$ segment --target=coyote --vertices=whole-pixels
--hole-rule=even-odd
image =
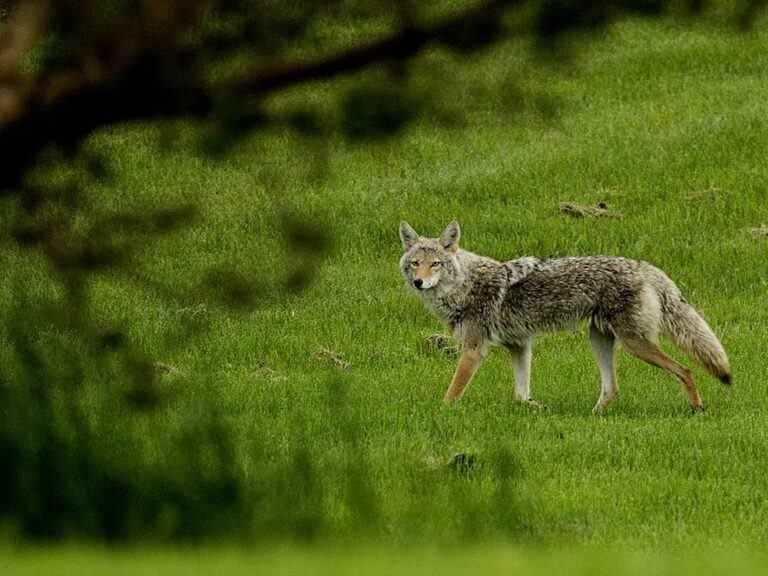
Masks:
[[[694,412],[704,411],[702,401],[689,369],[668,356],[658,347],[658,336],[663,334],[725,384],[731,383],[730,365],[725,350],[706,322],[685,299],[676,285],[664,272],[648,263],[619,257],[598,256],[545,259],[527,257],[501,262],[459,248],[460,229],[455,220],[436,238],[420,237],[408,223],[402,222],[399,230],[404,252],[400,260],[400,268],[409,285],[436,316],[452,330],[462,349],[458,366],[443,400],[449,404],[461,396],[486,354],[490,345],[504,346],[511,353],[515,379],[515,399],[536,404],[530,397],[530,370],[533,338],[537,333],[575,328],[581,320],[590,320],[589,336],[600,374],[601,392],[593,411],[602,412],[618,393],[615,365],[615,345],[617,341],[631,354],[650,364],[663,368],[679,379],[688,395]]]

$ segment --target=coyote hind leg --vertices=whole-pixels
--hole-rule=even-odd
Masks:
[[[598,365],[601,382],[601,389],[600,396],[593,410],[594,413],[598,413],[604,410],[617,394],[618,390],[615,362],[615,337],[600,330],[593,324],[590,324],[590,340],[594,357]]]
[[[515,381],[515,388],[514,395],[516,401],[523,402],[530,402],[531,398],[530,389],[530,374],[532,355],[532,339],[529,339],[521,345],[517,346],[507,346],[511,356]]]
[[[633,355],[650,364],[664,369],[678,378],[682,384],[684,389],[688,395],[694,412],[702,412],[704,408],[701,397],[696,387],[689,369],[675,360],[665,354],[655,343],[648,341],[633,339],[622,339],[621,341],[625,349]]]

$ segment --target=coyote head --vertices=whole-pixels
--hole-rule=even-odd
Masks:
[[[419,291],[427,291],[436,287],[447,288],[460,280],[460,271],[457,256],[459,249],[460,228],[458,222],[452,221],[438,238],[432,238],[420,237],[412,227],[406,222],[401,222],[399,231],[404,251],[400,261],[400,268],[410,286]]]

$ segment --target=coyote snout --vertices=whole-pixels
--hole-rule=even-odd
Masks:
[[[420,237],[405,221],[399,226],[404,252],[399,263],[402,273],[430,310],[454,332],[462,347],[461,359],[443,400],[450,403],[462,395],[491,345],[504,346],[511,353],[515,378],[515,398],[530,402],[530,371],[533,338],[537,333],[572,328],[582,319],[590,322],[590,340],[600,373],[601,391],[594,411],[601,411],[612,401],[618,390],[615,368],[615,353],[617,341],[629,353],[652,365],[665,369],[680,380],[695,412],[703,410],[703,404],[689,369],[664,353],[658,346],[659,335],[665,335],[725,384],[732,380],[729,360],[721,344],[704,319],[683,297],[674,282],[662,271],[646,262],[606,256],[573,257],[544,260],[528,257],[502,262],[459,249],[460,229],[454,220],[437,239]]]

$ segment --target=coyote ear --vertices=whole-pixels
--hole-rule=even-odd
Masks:
[[[404,250],[408,250],[416,243],[418,239],[418,235],[416,231],[406,222],[402,221],[399,228],[399,233],[400,237]]]
[[[442,233],[439,239],[441,246],[447,250],[455,253],[458,249],[458,245],[460,237],[460,231],[459,222],[453,220]]]

